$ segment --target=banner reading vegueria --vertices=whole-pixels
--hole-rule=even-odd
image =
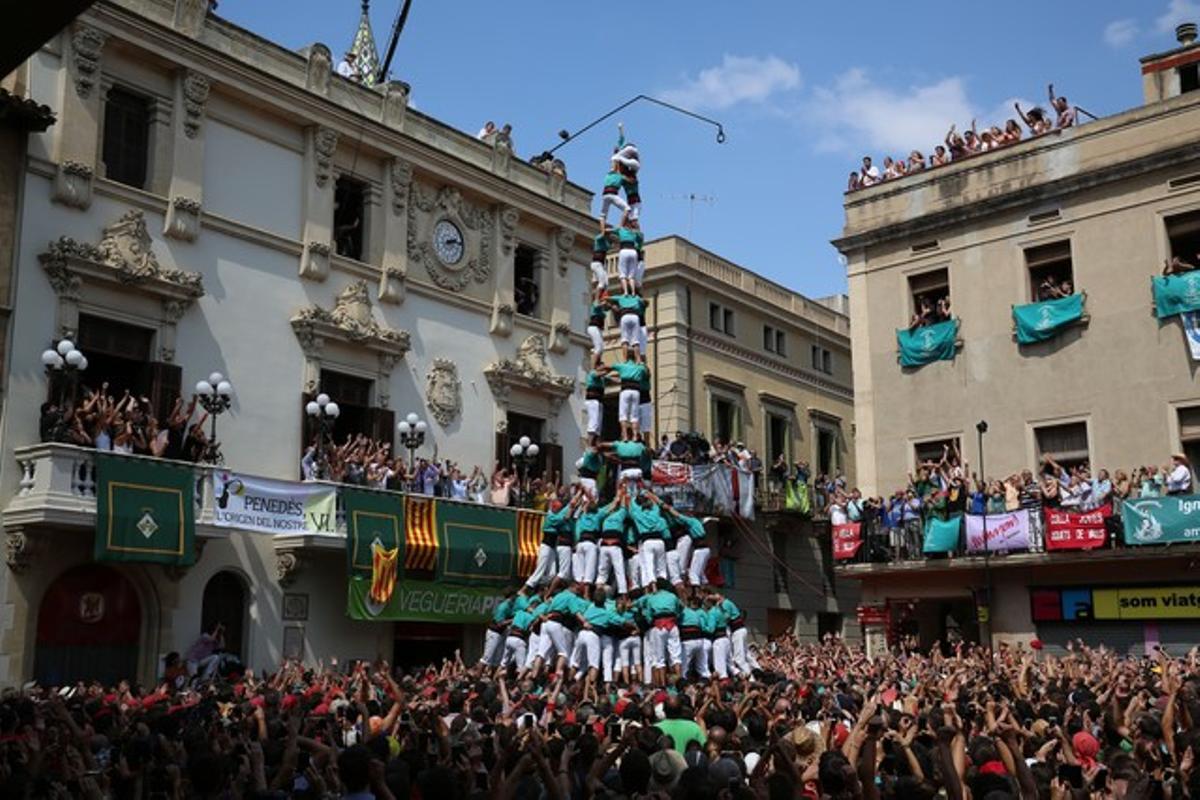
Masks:
[[[1124,541],[1128,545],[1142,545],[1200,541],[1200,495],[1175,495],[1124,501],[1123,508]]]
[[[215,470],[212,475],[214,498],[214,525],[270,534],[334,534],[336,527],[336,489],[328,485],[281,481],[243,475],[222,470]]]
[[[352,619],[364,621],[420,621],[444,623],[481,623],[489,621],[496,605],[503,600],[502,592],[494,588],[455,586],[439,583],[408,581],[398,581],[387,603],[381,606],[372,602],[369,597],[371,582],[369,577],[353,576],[348,582],[347,615]]]
[[[939,360],[953,360],[956,352],[956,342],[959,324],[958,320],[946,320],[946,321],[909,330],[897,330],[896,334],[899,353],[899,361],[902,367],[912,367],[921,366]]]
[[[1012,312],[1017,338],[1019,344],[1030,344],[1053,338],[1060,330],[1082,318],[1084,299],[1084,294],[1078,293],[1067,297],[1029,304],[1013,306]]]

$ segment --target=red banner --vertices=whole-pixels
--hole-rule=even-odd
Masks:
[[[886,606],[858,606],[856,610],[857,620],[861,625],[886,625],[890,624],[890,609]]]
[[[852,558],[856,555],[862,545],[861,534],[861,523],[856,522],[842,525],[836,525],[832,527],[832,548],[834,560],[844,560]]]
[[[1107,541],[1106,520],[1112,513],[1112,504],[1107,504],[1091,512],[1072,512],[1059,509],[1045,509],[1046,530],[1045,545],[1047,550],[1087,550],[1103,547]]]
[[[690,483],[692,479],[692,467],[688,464],[684,463],[655,460],[652,465],[652,482],[656,485],[681,485]]]

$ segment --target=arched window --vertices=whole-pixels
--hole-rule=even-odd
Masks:
[[[96,679],[109,686],[125,679],[136,681],[143,617],[142,604],[132,583],[117,570],[101,564],[86,564],[68,570],[49,585],[39,605],[34,672],[35,678],[44,686],[59,686],[83,679]]]
[[[246,587],[242,578],[234,572],[222,571],[215,574],[206,585],[202,597],[201,631],[211,633],[219,624],[223,625],[224,641],[224,651],[243,657],[246,611]]]

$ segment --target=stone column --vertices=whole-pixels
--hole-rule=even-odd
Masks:
[[[571,320],[570,272],[573,267],[571,259],[575,241],[575,232],[565,228],[556,228],[550,238],[552,268],[545,277],[549,285],[543,288],[543,294],[551,300],[550,325],[551,329],[547,348],[552,352],[560,354],[567,352],[570,344]]]
[[[96,169],[102,108],[101,59],[106,37],[99,29],[78,21],[63,32],[63,59],[67,69],[67,79],[64,83],[58,109],[58,120],[53,129],[55,138],[54,157],[57,167],[52,200],[74,208],[85,209],[90,206]]]
[[[335,180],[333,166],[333,160],[338,141],[338,132],[323,126],[312,126],[306,130],[302,212],[303,216],[303,249],[299,272],[300,277],[323,282],[329,275],[333,231],[334,195]]]
[[[174,112],[172,116],[171,136],[173,145],[171,149],[172,159],[168,194],[170,198],[164,225],[164,234],[184,241],[194,241],[199,234],[203,184],[205,107],[210,91],[210,80],[202,74],[186,69],[177,72],[175,78]]]
[[[490,331],[493,335],[506,337],[512,334],[515,309],[515,299],[514,294],[516,231],[520,216],[518,210],[510,206],[501,206],[496,209],[498,223],[495,227],[498,232],[495,243],[486,246],[494,246],[495,285],[492,317]]]
[[[388,165],[383,190],[383,199],[385,224],[381,226],[381,272],[378,296],[381,302],[399,304],[404,301],[408,263],[408,233],[409,229],[408,210],[409,196],[413,175],[412,164],[399,157],[394,157]]]

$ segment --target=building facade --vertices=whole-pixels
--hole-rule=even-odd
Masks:
[[[1194,359],[1180,317],[1156,319],[1150,283],[1172,256],[1194,264],[1200,247],[1200,94],[1196,77],[1200,56],[1193,27],[1181,31],[1179,48],[1141,60],[1146,103],[1130,110],[846,195],[846,227],[835,245],[847,259],[852,331],[858,483],[866,494],[886,495],[904,486],[914,466],[954,444],[974,470],[995,478],[1038,467],[1045,456],[1067,466],[1084,462],[1111,472],[1167,463],[1174,452],[1200,457],[1200,399]],[[948,620],[977,632],[976,602],[992,584],[990,628],[998,639],[1063,641],[1069,624],[1038,618],[1033,600],[1039,588],[1176,585],[1191,568],[1191,545],[1167,559],[1144,548],[1085,553],[1030,553],[990,559],[975,556],[906,565],[857,564],[841,570],[862,579],[864,604],[925,605],[919,627],[925,644],[945,637]],[[909,368],[898,363],[898,336],[922,304],[948,298],[957,327],[952,356]],[[1084,303],[1078,320],[1038,343],[1018,343],[1013,308],[1043,300],[1038,289],[1047,279],[1071,282]],[[1136,620],[1111,623],[1125,632],[1120,636],[1096,622],[1073,634],[1118,643],[1196,639],[1195,620],[1169,632]],[[988,424],[980,453],[978,422]]]
[[[96,584],[131,608],[124,640],[92,645],[136,647],[138,677],[152,679],[163,653],[186,650],[210,615],[210,600],[241,620],[239,640],[229,643],[250,665],[270,666],[284,653],[284,627],[292,627],[291,655],[394,658],[395,642],[439,638],[468,646],[478,630],[347,621],[343,537],[267,536],[215,528],[208,494],[196,512],[200,558],[186,571],[91,562],[96,500],[86,481],[94,457],[88,450],[39,443],[39,407],[51,394],[39,354],[67,337],[89,358],[81,384],[142,397],[161,414],[212,371],[221,371],[236,387],[233,408],[219,420],[225,465],[248,474],[296,481],[306,441],[305,403],[322,392],[341,404],[335,438],[360,433],[395,444],[396,423],[414,411],[431,426],[420,454],[490,470],[518,436],[541,443],[540,467],[559,469],[580,454],[580,401],[575,390],[583,364],[587,239],[594,227],[588,191],[516,159],[507,142],[482,142],[408,107],[408,86],[398,81],[370,87],[334,75],[330,48],[319,43],[294,53],[210,14],[207,3],[184,0],[99,1],[19,68],[18,82],[31,100],[54,109],[60,121],[44,133],[32,133],[22,171],[0,176],[20,189],[0,436],[0,495],[9,564],[0,577],[0,684],[37,675],[38,651],[80,587]],[[0,268],[9,253],[0,236]]]
[[[857,586],[834,578],[827,536],[807,518],[783,509],[782,487],[770,481],[768,468],[781,454],[790,465],[806,461],[815,474],[854,476],[853,434],[854,428],[848,317],[837,308],[839,298],[819,302],[792,291],[677,236],[671,236],[646,243],[643,293],[647,301],[648,365],[651,371],[655,442],[695,432],[710,442],[740,443],[757,454],[765,466],[756,486],[756,518],[750,523],[723,518],[719,525],[726,579],[731,583],[730,594],[749,614],[749,624],[758,634],[773,635],[791,632],[807,640],[824,633],[842,633],[855,607]],[[605,358],[609,363],[620,358],[618,340],[611,336]],[[606,423],[616,418],[614,396],[605,415]]]

